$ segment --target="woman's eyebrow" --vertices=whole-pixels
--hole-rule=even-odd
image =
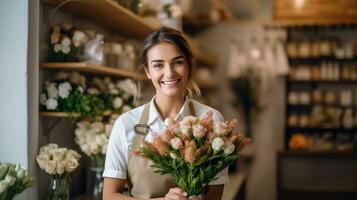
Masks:
[[[182,56],[178,56],[176,57],[175,57],[171,60],[173,61],[178,59],[185,58]]]
[[[149,63],[158,62],[164,62],[164,60],[153,60]]]

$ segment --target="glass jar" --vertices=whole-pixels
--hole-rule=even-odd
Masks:
[[[103,185],[103,181],[102,174],[104,170],[102,167],[92,167],[90,169],[92,173],[92,185],[93,183],[92,190],[92,196],[94,200],[100,200],[102,199]]]
[[[69,180],[67,175],[53,175],[51,176],[50,191],[48,197],[49,200],[69,200]]]

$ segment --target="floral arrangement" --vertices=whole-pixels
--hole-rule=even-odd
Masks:
[[[66,176],[71,172],[75,170],[79,165],[79,160],[81,156],[75,151],[70,149],[58,147],[58,145],[53,143],[50,143],[40,148],[39,154],[37,155],[36,160],[41,169],[45,171],[47,173],[52,176]]]
[[[97,168],[103,168],[104,166],[105,157],[110,134],[116,119],[119,115],[114,114],[110,116],[108,123],[105,123],[97,121],[96,122],[84,121],[79,122],[76,124],[77,128],[75,130],[75,141],[80,147],[81,151],[90,157],[92,167]]]
[[[10,163],[0,163],[0,200],[9,200],[13,199],[16,195],[21,193],[26,189],[33,186],[35,183],[35,179],[32,177],[28,175],[28,171],[20,166],[19,164],[15,165]]]
[[[62,62],[72,62],[77,61],[77,57],[80,52],[80,50],[88,39],[87,35],[82,31],[72,27],[69,25],[64,25],[62,26],[53,26],[52,31],[50,37],[50,44],[51,52],[49,56],[49,61]]]
[[[50,81],[46,81],[40,99],[41,110],[48,111],[66,112],[71,114],[76,113],[80,113],[81,116],[75,120],[79,120],[85,118],[90,118],[94,120],[98,117],[105,115],[110,115],[113,113],[120,114],[129,110],[135,106],[134,97],[138,95],[138,90],[135,84],[132,80],[128,79],[118,81],[115,83],[108,77],[103,79],[99,78],[94,78],[88,82],[89,87],[87,87],[87,81],[85,77],[76,72],[57,72]]]
[[[41,110],[52,111],[66,112],[71,113],[79,112],[85,116],[92,112],[92,105],[95,101],[89,98],[89,96],[84,94],[84,90],[86,86],[86,81],[85,77],[76,72],[66,73],[68,72],[60,72],[55,74],[51,82],[46,81],[43,89],[44,91],[40,97]]]
[[[50,175],[51,181],[51,190],[49,194],[48,199],[59,200],[65,199],[69,199],[69,191],[70,173],[74,171],[79,165],[79,160],[81,156],[75,151],[70,149],[58,147],[58,144],[50,143],[40,148],[39,154],[37,155],[36,160],[40,168]]]
[[[120,114],[125,112],[135,107],[136,105],[134,97],[139,95],[137,87],[134,82],[130,79],[120,80],[115,83],[108,77],[103,78],[105,79],[95,78],[90,83],[91,87],[88,88],[88,93],[98,96],[103,102],[105,108],[104,112],[109,115],[112,113]]]
[[[252,141],[246,138],[241,134],[233,132],[237,125],[237,120],[225,122],[216,122],[212,120],[213,112],[208,112],[204,118],[200,119],[189,115],[179,122],[169,119],[165,120],[166,129],[160,134],[156,133],[152,142],[144,141],[142,147],[138,150],[134,150],[134,153],[154,161],[152,167],[156,168],[156,172],[163,174],[170,174],[173,178],[178,187],[186,191],[191,198],[196,198],[204,193],[209,183],[213,180],[218,173],[232,163],[239,157],[241,149]]]

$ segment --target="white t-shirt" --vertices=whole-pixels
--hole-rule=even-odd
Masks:
[[[142,105],[123,114],[117,119],[112,130],[108,145],[104,170],[103,177],[126,179],[127,177],[127,167],[130,150],[135,136],[134,127],[139,121],[144,105]],[[213,119],[216,121],[224,121],[223,117],[217,110],[191,99],[186,98],[185,102],[180,111],[176,117],[176,120],[182,120],[186,116],[190,115],[188,103],[191,100],[196,114],[196,117],[201,118],[209,111],[213,111]],[[164,122],[156,108],[154,101],[155,96],[150,102],[150,111],[148,120],[149,130],[145,140],[151,141],[153,133],[161,133],[165,127]],[[228,180],[228,167],[217,174],[217,180],[211,182],[210,185],[225,184]]]

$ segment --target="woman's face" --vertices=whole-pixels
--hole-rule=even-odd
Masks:
[[[182,53],[173,45],[167,42],[162,42],[155,45],[148,50],[147,54],[147,58],[148,62],[145,71],[149,79],[151,79],[153,84],[156,89],[156,95],[163,95],[171,97],[182,95],[185,91],[186,87],[189,77],[189,69],[188,64]]]

